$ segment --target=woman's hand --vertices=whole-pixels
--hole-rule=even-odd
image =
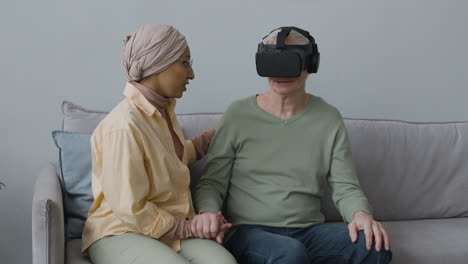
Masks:
[[[198,160],[204,157],[208,151],[208,148],[211,141],[216,131],[214,127],[205,131],[199,135],[194,137],[192,141],[195,147],[197,155],[197,160]]]
[[[218,212],[205,212],[201,214],[195,216],[191,221],[191,231],[193,236],[201,238],[210,239],[216,239],[217,243],[222,243],[224,236],[225,231],[232,227],[232,224],[228,223],[220,211]]]

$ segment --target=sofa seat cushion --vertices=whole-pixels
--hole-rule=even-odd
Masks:
[[[89,257],[83,256],[82,256],[81,252],[81,248],[82,240],[80,239],[71,239],[73,240],[69,240],[66,244],[66,264],[90,264],[92,263]]]
[[[384,226],[391,236],[393,255],[392,263],[423,263],[427,264],[434,263],[448,263],[452,264],[461,263],[467,263],[468,257],[468,218],[453,218],[449,219],[422,220],[406,221],[392,221],[382,222]]]
[[[390,221],[382,222],[384,226],[391,236],[393,256],[392,263],[407,264],[414,263],[437,264],[443,263],[458,264],[465,263],[468,258],[468,218],[452,218],[450,219],[418,220],[410,221]],[[80,252],[81,246],[81,239],[74,239],[67,242],[66,251],[66,264],[86,264],[91,263],[88,257],[82,256]],[[335,222],[328,224],[338,224]]]

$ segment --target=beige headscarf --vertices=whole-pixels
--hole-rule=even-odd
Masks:
[[[185,37],[176,29],[172,25],[152,24],[146,24],[141,27],[133,34],[124,39],[125,45],[123,56],[123,64],[126,71],[129,81],[138,81],[150,75],[164,71],[166,69],[181,56],[188,46]]]

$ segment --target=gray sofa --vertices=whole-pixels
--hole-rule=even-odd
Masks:
[[[374,210],[374,217],[382,222],[390,234],[393,246],[393,263],[468,263],[468,123],[461,122],[439,123],[411,123],[399,121],[346,119],[345,123],[349,133],[355,162],[361,185]],[[64,214],[60,181],[55,162],[45,166],[35,183],[32,213],[33,264],[56,263],[90,263],[89,259],[80,255],[81,239],[64,240]],[[107,113],[89,110],[65,101],[62,108],[64,113],[62,129],[68,131],[91,132]],[[187,139],[208,128],[215,126],[222,114],[182,114],[177,117]],[[344,224],[331,199],[326,190],[322,206],[327,222]],[[191,167],[193,188],[202,173],[204,159]]]

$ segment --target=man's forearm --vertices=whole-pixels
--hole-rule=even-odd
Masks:
[[[197,190],[195,196],[194,202],[197,213],[201,213],[209,211],[216,212],[221,210],[223,199],[220,194],[216,189],[213,190],[214,187],[210,186],[210,184],[205,180],[200,182],[197,186]]]

